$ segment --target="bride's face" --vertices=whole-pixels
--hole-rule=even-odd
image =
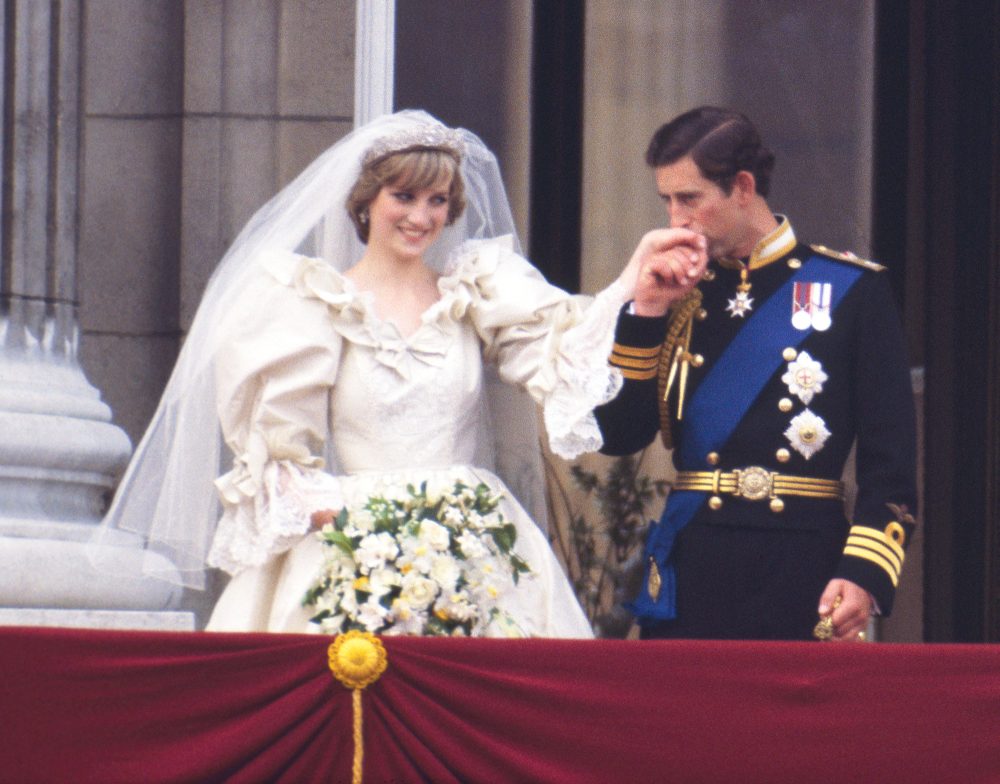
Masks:
[[[448,219],[450,176],[424,188],[413,188],[391,185],[384,185],[369,206],[370,229],[368,244],[370,249],[386,252],[399,259],[420,258],[439,236]]]

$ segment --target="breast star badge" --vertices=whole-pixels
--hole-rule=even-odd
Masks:
[[[790,424],[784,433],[793,448],[807,460],[821,449],[831,434],[823,419],[808,409],[806,409],[791,420]]]
[[[788,363],[786,373],[780,378],[788,387],[791,394],[796,396],[807,406],[812,400],[814,395],[822,392],[823,384],[828,378],[822,367],[821,363],[811,357],[807,352],[803,351],[798,354],[794,360]]]

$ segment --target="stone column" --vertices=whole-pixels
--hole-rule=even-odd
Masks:
[[[0,623],[141,626],[185,626],[181,613],[147,613],[174,607],[180,592],[169,584],[141,578],[142,548],[115,548],[101,558],[110,567],[99,572],[90,565],[88,541],[132,449],[127,434],[111,423],[111,411],[85,377],[77,361],[79,331],[76,310],[76,265],[79,138],[80,8],[78,1],[4,0],[0,46],[4,46],[2,149],[3,182],[0,248]]]

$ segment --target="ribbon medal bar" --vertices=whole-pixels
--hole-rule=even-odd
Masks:
[[[791,324],[798,330],[805,330],[811,328],[821,331],[826,331],[832,324],[831,311],[832,287],[831,283],[807,282],[794,282],[793,288]]]

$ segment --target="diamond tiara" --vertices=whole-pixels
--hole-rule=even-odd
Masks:
[[[413,149],[438,149],[450,154],[458,160],[462,158],[464,151],[464,144],[458,131],[442,125],[428,125],[417,128],[403,129],[387,135],[375,141],[364,156],[362,165],[366,166],[391,154]]]

